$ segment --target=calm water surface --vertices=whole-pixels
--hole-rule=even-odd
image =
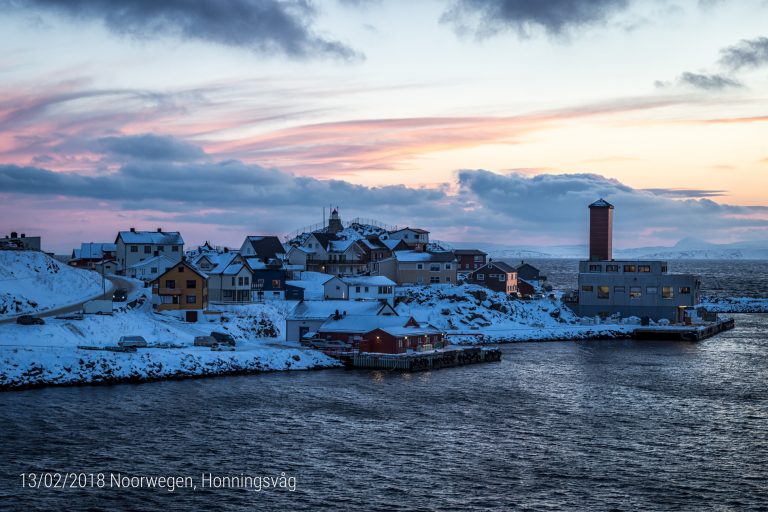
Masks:
[[[505,345],[503,362],[420,374],[332,370],[101,387],[55,388],[0,394],[0,510],[162,510],[513,510],[767,510],[768,495],[768,315],[737,315],[738,329],[700,343],[612,341]],[[284,472],[297,478],[297,491],[197,490],[21,490],[19,472],[46,471],[120,472],[136,475],[252,474],[275,475]]]

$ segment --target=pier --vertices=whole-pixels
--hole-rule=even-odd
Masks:
[[[658,326],[645,326],[636,328],[632,334],[633,339],[650,340],[674,340],[698,342],[713,336],[721,332],[733,329],[735,325],[734,319],[730,318],[726,318],[702,325],[680,325]]]
[[[466,348],[453,348],[422,353],[402,354],[378,354],[372,353],[340,354],[335,356],[349,368],[378,369],[408,371],[422,371],[489,362],[499,362],[501,358],[501,349],[494,347],[470,347]]]

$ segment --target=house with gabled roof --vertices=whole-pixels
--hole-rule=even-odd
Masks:
[[[285,255],[285,249],[277,236],[247,236],[240,248],[239,252],[242,256],[252,258],[257,258],[266,263],[272,260],[282,260]]]
[[[502,292],[511,295],[518,295],[518,278],[516,269],[506,263],[499,261],[490,261],[485,265],[469,274],[467,280],[472,283],[477,284],[498,292]]]
[[[338,341],[347,345],[352,352],[361,352],[394,354],[435,349],[445,347],[445,337],[443,332],[428,324],[421,324],[410,316],[335,315],[323,323],[317,330],[315,338],[327,341]]]
[[[286,340],[297,342],[308,335],[311,337],[315,336],[319,327],[330,318],[351,315],[382,316],[398,316],[391,304],[385,302],[371,301],[316,300],[305,300],[300,302],[286,319]]]
[[[434,252],[427,252],[410,250],[408,251],[394,251],[393,256],[384,260],[374,263],[374,274],[388,277],[399,285],[455,284],[457,278],[456,259],[453,253],[448,251]]]
[[[208,291],[207,282],[208,276],[185,261],[179,261],[160,275],[152,282],[153,306],[159,311],[175,311],[182,312],[186,321],[195,322],[199,320],[199,314],[208,308]]]
[[[394,290],[396,283],[385,276],[351,276],[347,277],[334,277],[323,283],[325,299],[352,300],[369,300],[384,301],[394,304]]]
[[[149,282],[153,281],[162,274],[169,268],[174,266],[177,262],[165,255],[159,255],[139,262],[127,268],[123,272],[125,276]]]
[[[70,260],[67,262],[71,266],[82,268],[89,268],[94,269],[98,262],[114,260],[116,251],[116,244],[112,243],[99,243],[90,242],[86,243],[81,243],[80,248],[73,249]]]
[[[137,263],[151,258],[155,256],[164,255],[176,262],[182,261],[184,241],[179,232],[164,232],[160,227],[155,231],[136,231],[134,227],[127,231],[120,231],[115,239],[116,249],[116,259],[120,272]]]
[[[207,264],[208,262],[215,263],[215,266],[206,271],[208,278],[209,300],[213,302],[230,303],[247,303],[252,301],[252,273],[243,256],[235,252],[228,252],[216,255],[207,255],[201,258],[198,263]]]
[[[411,248],[425,249],[429,242],[429,231],[418,228],[405,227],[397,230],[391,231],[388,234],[388,238],[394,240],[403,240]]]

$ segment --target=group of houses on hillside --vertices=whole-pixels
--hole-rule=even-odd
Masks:
[[[333,210],[327,223],[318,229],[303,233],[283,244],[276,235],[246,236],[239,248],[218,247],[207,243],[186,252],[180,232],[127,230],[118,232],[113,243],[84,243],[73,251],[69,263],[74,266],[143,280],[152,290],[154,307],[160,311],[172,311],[188,321],[202,320],[210,303],[233,304],[278,300],[296,300],[301,304],[289,322],[298,322],[297,329],[288,328],[289,337],[295,329],[297,341],[310,332],[313,336],[326,336],[332,328],[334,337],[345,331],[345,338],[356,347],[381,344],[389,350],[407,350],[413,345],[437,346],[443,343],[441,334],[429,326],[421,326],[413,319],[382,320],[377,318],[388,311],[394,314],[396,286],[454,284],[460,281],[472,282],[512,295],[519,295],[523,289],[535,294],[535,286],[519,278],[518,269],[501,262],[491,261],[485,252],[475,249],[452,250],[443,244],[430,241],[429,231],[411,227],[387,229],[353,222],[344,227],[337,210]],[[313,301],[304,300],[308,282],[300,279],[307,272],[321,273],[322,294]]]

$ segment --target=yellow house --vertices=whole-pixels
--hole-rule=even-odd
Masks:
[[[186,311],[186,320],[192,322],[197,321],[198,311],[206,310],[208,306],[208,299],[207,276],[184,261],[182,261],[168,269],[155,280],[152,284],[153,301],[158,311]]]

